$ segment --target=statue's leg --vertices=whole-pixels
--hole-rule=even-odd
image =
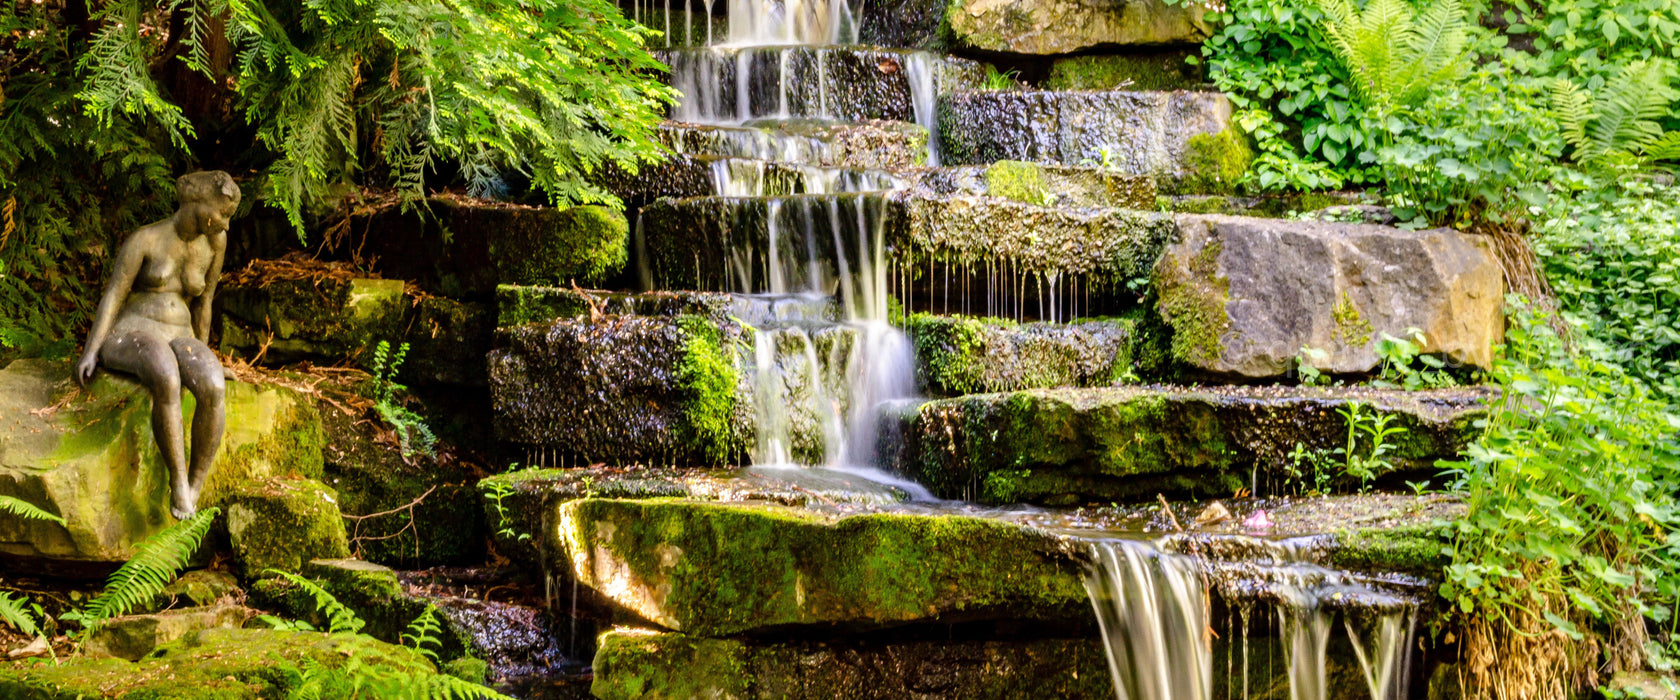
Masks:
[[[132,331],[110,336],[100,348],[100,362],[108,368],[133,375],[149,390],[152,400],[152,433],[170,473],[172,490],[171,513],[180,520],[190,516],[194,510],[190,494],[181,408],[181,380],[176,356],[170,347],[170,338],[161,334]]]
[[[225,428],[225,379],[223,369],[214,353],[203,343],[193,338],[177,338],[171,342],[170,346],[177,360],[183,386],[194,395],[196,404],[192,426],[192,443],[188,475],[189,499],[194,508],[206,480],[215,463]]]

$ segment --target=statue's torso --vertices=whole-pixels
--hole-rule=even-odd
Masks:
[[[214,252],[208,236],[199,236],[190,241],[182,241],[167,222],[140,230],[126,245],[139,245],[145,257],[116,325],[118,330],[150,330],[161,331],[174,337],[192,337],[192,318],[190,303],[204,293],[208,286],[208,272],[213,260]]]

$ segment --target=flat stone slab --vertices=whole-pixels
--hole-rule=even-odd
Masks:
[[[1176,215],[1177,235],[1155,267],[1152,277],[1159,317],[1173,330],[1172,359],[1205,374],[1247,380],[1280,377],[1294,369],[1306,346],[1326,352],[1326,357],[1306,360],[1325,373],[1360,374],[1377,370],[1381,361],[1375,351],[1384,334],[1409,339],[1413,328],[1425,335],[1422,352],[1440,356],[1456,367],[1488,367],[1504,329],[1502,270],[1486,238],[1442,228],[1414,232],[1385,226],[1206,215]]]
[[[1133,175],[1093,166],[1078,166],[1012,161],[999,161],[985,166],[974,165],[919,169],[895,174],[902,188],[919,188],[931,195],[971,194],[988,195],[1041,206],[1074,207],[1109,207],[1147,210],[1156,209],[1157,190],[1154,178],[1143,175]]]
[[[668,629],[708,637],[809,626],[867,629],[917,622],[956,622],[987,619],[1083,620],[1091,614],[1080,578],[1084,565],[1057,539],[1040,531],[980,518],[880,514],[838,517],[773,505],[742,505],[670,501],[633,501],[586,499],[560,504],[551,520],[577,580],[632,613]]]
[[[885,418],[899,439],[883,441],[881,463],[929,487],[937,496],[993,503],[1071,504],[1146,501],[1158,493],[1222,497],[1251,486],[1257,475],[1280,480],[1298,443],[1306,451],[1330,451],[1346,445],[1347,425],[1341,411],[1357,400],[1367,412],[1390,414],[1407,432],[1391,439],[1395,475],[1435,474],[1435,460],[1455,457],[1475,433],[1474,421],[1483,415],[1489,390],[1474,388],[1410,392],[1356,388],[1261,387],[1224,386],[1211,388],[1127,387],[1034,390],[931,401]]]
[[[985,90],[955,92],[939,97],[941,152],[947,164],[988,164],[1002,159],[1071,165],[1094,164],[1127,174],[1156,176],[1168,180],[1192,178],[1197,157],[1190,142],[1199,135],[1213,136],[1229,130],[1232,111],[1229,101],[1218,92],[1105,90],[1101,91]]]
[[[677,633],[615,628],[601,636],[594,663],[593,696],[606,700],[669,699],[711,697],[772,700],[831,700],[835,698],[920,698],[926,700],[1009,700],[1032,697],[1112,700],[1114,693],[1101,643],[1094,638],[1079,639],[975,640],[919,639],[762,642],[697,637]]]
[[[217,605],[173,610],[153,614],[125,616],[111,619],[101,624],[88,638],[82,650],[90,656],[106,656],[136,661],[153,651],[156,647],[208,629],[219,628],[238,629],[249,619],[257,615],[257,611],[237,605]]]
[[[916,314],[905,321],[905,329],[916,349],[918,381],[924,392],[938,397],[1040,388],[1104,386],[1119,383],[1131,370],[1133,323],[1126,321],[1095,321],[1065,324],[1045,323],[1017,323],[996,319]]]
[[[827,192],[881,191],[894,187],[895,177],[885,170],[829,167],[734,157],[677,154],[658,164],[645,166],[634,176],[619,174],[607,179],[607,189],[633,207],[643,206],[660,198],[682,198],[702,196],[747,195],[784,195]]]
[[[1101,2],[1090,0],[959,0],[950,5],[948,13],[949,24],[958,41],[972,48],[988,51],[1040,55],[1068,54],[1099,47],[1142,46],[1200,43],[1212,34],[1204,18],[1208,7],[1195,3],[1177,5],[1157,0],[1125,0],[1121,2]]]
[[[660,125],[656,136],[666,145],[680,155],[746,158],[770,162],[795,163],[812,166],[881,169],[909,168],[923,164],[927,154],[928,129],[909,121],[869,120],[846,122],[807,120],[763,120],[740,126],[708,125],[669,121]]]
[[[0,515],[0,555],[73,563],[109,564],[128,560],[136,544],[175,522],[169,512],[170,482],[150,429],[151,397],[138,384],[102,371],[88,391],[75,388],[71,363],[19,359],[0,371],[0,494],[20,498],[66,519],[66,525]],[[225,392],[227,425],[217,462],[200,499],[200,508],[222,505],[244,488],[270,478],[319,478],[322,472],[320,417],[312,401],[290,390],[229,380]],[[183,403],[184,422],[189,426],[195,403],[189,393]]]

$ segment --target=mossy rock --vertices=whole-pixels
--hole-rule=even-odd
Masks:
[[[0,373],[0,495],[15,496],[66,518],[65,526],[0,515],[0,553],[30,558],[46,567],[72,563],[109,564],[127,560],[137,543],[171,525],[169,477],[152,435],[150,394],[133,382],[102,371],[88,390],[78,390],[71,378],[71,363],[19,359]],[[228,381],[225,393],[227,424],[218,458],[200,499],[199,507],[226,506],[232,494],[273,478],[319,478],[322,473],[322,420],[312,401],[288,389]],[[183,403],[184,424],[190,425],[195,403],[188,393]]]
[[[337,504],[337,492],[315,480],[299,479],[271,479],[244,487],[230,494],[226,502],[227,528],[232,550],[246,578],[256,578],[271,570],[295,572],[312,559],[347,558],[349,554],[345,526]]]
[[[220,349],[236,357],[252,358],[260,354],[269,363],[354,359],[378,340],[395,340],[402,332],[404,315],[408,308],[403,281],[371,278],[326,277],[319,279],[266,280],[247,284],[226,284],[219,289],[216,298],[221,311]]]
[[[1143,90],[1182,90],[1199,88],[1204,82],[1200,68],[1187,60],[1196,53],[1187,49],[1144,54],[1096,55],[1076,56],[1056,59],[1042,87],[1052,90],[1101,90],[1120,89]]]
[[[330,410],[323,413],[323,426],[328,439],[324,451],[325,472],[322,480],[338,492],[338,507],[343,514],[361,516],[386,513],[347,524],[352,545],[363,558],[380,563],[413,567],[469,563],[482,556],[484,531],[472,467],[446,453],[402,455],[398,445],[378,439],[379,426]]]
[[[1104,386],[1118,383],[1131,372],[1131,321],[1097,321],[1067,324],[1038,323],[1018,324],[997,319],[937,316],[918,313],[910,317],[904,327],[916,349],[918,381],[925,391],[939,397],[1038,388]]]
[[[503,285],[497,288],[497,327],[506,327],[566,319],[587,320],[590,316],[591,305],[604,315],[664,316],[699,315],[716,321],[727,320],[733,312],[733,296],[722,293],[678,291],[658,291],[634,293],[582,290],[558,287]]]
[[[713,639],[675,633],[619,628],[601,635],[595,658],[592,694],[605,700],[654,699],[678,700],[705,697],[774,700],[824,700],[853,697],[1006,700],[1029,697],[1110,700],[1115,696],[1101,643],[1094,637],[1083,639],[1036,638],[1016,640],[924,639],[908,638],[844,639],[831,642]]]
[[[1217,133],[1199,133],[1191,136],[1186,142],[1184,158],[1184,175],[1177,179],[1176,185],[1167,189],[1179,192],[1215,194],[1229,194],[1235,191],[1239,182],[1247,172],[1255,155],[1248,138],[1233,126]]]
[[[1198,44],[1212,34],[1204,18],[1209,7],[1198,3],[1174,4],[1156,0],[1129,0],[1097,3],[1074,0],[951,0],[947,10],[948,21],[958,43],[982,51],[1037,55],[1068,54],[1101,47]]]
[[[406,594],[395,571],[380,565],[354,559],[318,559],[304,563],[299,574],[313,580],[365,623],[362,633],[393,644],[402,643],[402,635],[413,621],[421,616],[429,605],[427,600]],[[318,629],[327,629],[329,620],[308,592],[288,579],[275,577],[262,579],[251,586],[252,603],[279,613],[284,617],[306,621]],[[444,660],[463,658],[471,640],[446,620],[437,636],[440,643],[434,650]]]
[[[628,501],[585,499],[561,504],[552,522],[578,581],[633,613],[669,629],[702,636],[722,636],[803,626],[862,629],[914,622],[957,622],[971,620],[1084,620],[1090,614],[1081,581],[1082,560],[1048,534],[997,521],[957,516],[863,515],[835,518],[778,506],[751,506],[672,501]]]
[[[1148,176],[1130,175],[1099,167],[1057,165],[1004,160],[991,164],[982,171],[986,194],[1040,206],[1079,207],[1113,207],[1133,209],[1152,209],[1156,195],[1155,180]]]
[[[1342,412],[1356,400],[1369,412],[1390,414],[1407,432],[1391,439],[1396,475],[1434,474],[1436,459],[1453,459],[1476,433],[1474,422],[1485,414],[1486,390],[1474,389],[1410,392],[1361,389],[1222,387],[1212,389],[1115,387],[1111,388],[1038,390],[969,396],[929,402],[899,417],[902,441],[881,457],[891,468],[928,486],[937,496],[995,503],[1029,502],[1055,505],[1141,501],[1161,493],[1184,496],[1224,496],[1249,485],[1256,474],[1282,478],[1294,446],[1326,451],[1346,445],[1347,424]]]
[[[84,700],[88,698],[122,697],[138,700],[252,700],[283,697],[300,686],[303,668],[340,669],[353,663],[364,668],[364,675],[382,674],[404,676],[412,685],[429,684],[437,671],[425,657],[407,648],[357,636],[253,629],[207,629],[161,647],[137,663],[114,658],[75,657],[57,660],[37,659],[0,663],[0,697],[16,700]]]
[[[345,245],[336,253],[347,256],[353,253],[375,261],[375,268],[383,277],[411,280],[430,293],[469,301],[489,299],[498,284],[596,285],[621,272],[628,259],[628,225],[623,213],[603,206],[581,206],[562,209],[514,205],[490,201],[438,196],[423,202],[430,215],[414,212],[404,213],[397,205],[366,216],[351,226],[364,233],[357,246]]]
[[[91,656],[108,656],[136,661],[151,653],[157,647],[212,628],[238,629],[257,612],[238,605],[217,605],[178,609],[152,614],[131,615],[109,619],[92,631],[83,644],[82,651]]]

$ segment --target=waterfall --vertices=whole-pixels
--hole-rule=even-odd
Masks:
[[[1215,596],[1225,599],[1231,617],[1241,617],[1241,634],[1232,633],[1236,620],[1229,620],[1224,646],[1227,666],[1225,697],[1249,698],[1250,646],[1269,644],[1249,637],[1249,614],[1256,597],[1274,606],[1281,645],[1287,657],[1286,673],[1290,700],[1332,700],[1328,680],[1329,647],[1339,614],[1371,700],[1396,700],[1406,697],[1410,640],[1415,622],[1415,604],[1371,590],[1347,575],[1310,563],[1302,547],[1241,537],[1249,558],[1237,565],[1163,550],[1164,541],[1104,540],[1091,543],[1092,564],[1084,582],[1096,612],[1118,700],[1212,700],[1215,694],[1213,669],[1215,632],[1212,613]],[[1372,600],[1369,608],[1349,607],[1344,602],[1358,597]],[[1233,674],[1239,653],[1242,673]]]
[[[729,0],[729,46],[824,45],[856,43],[856,21],[846,0]]]

